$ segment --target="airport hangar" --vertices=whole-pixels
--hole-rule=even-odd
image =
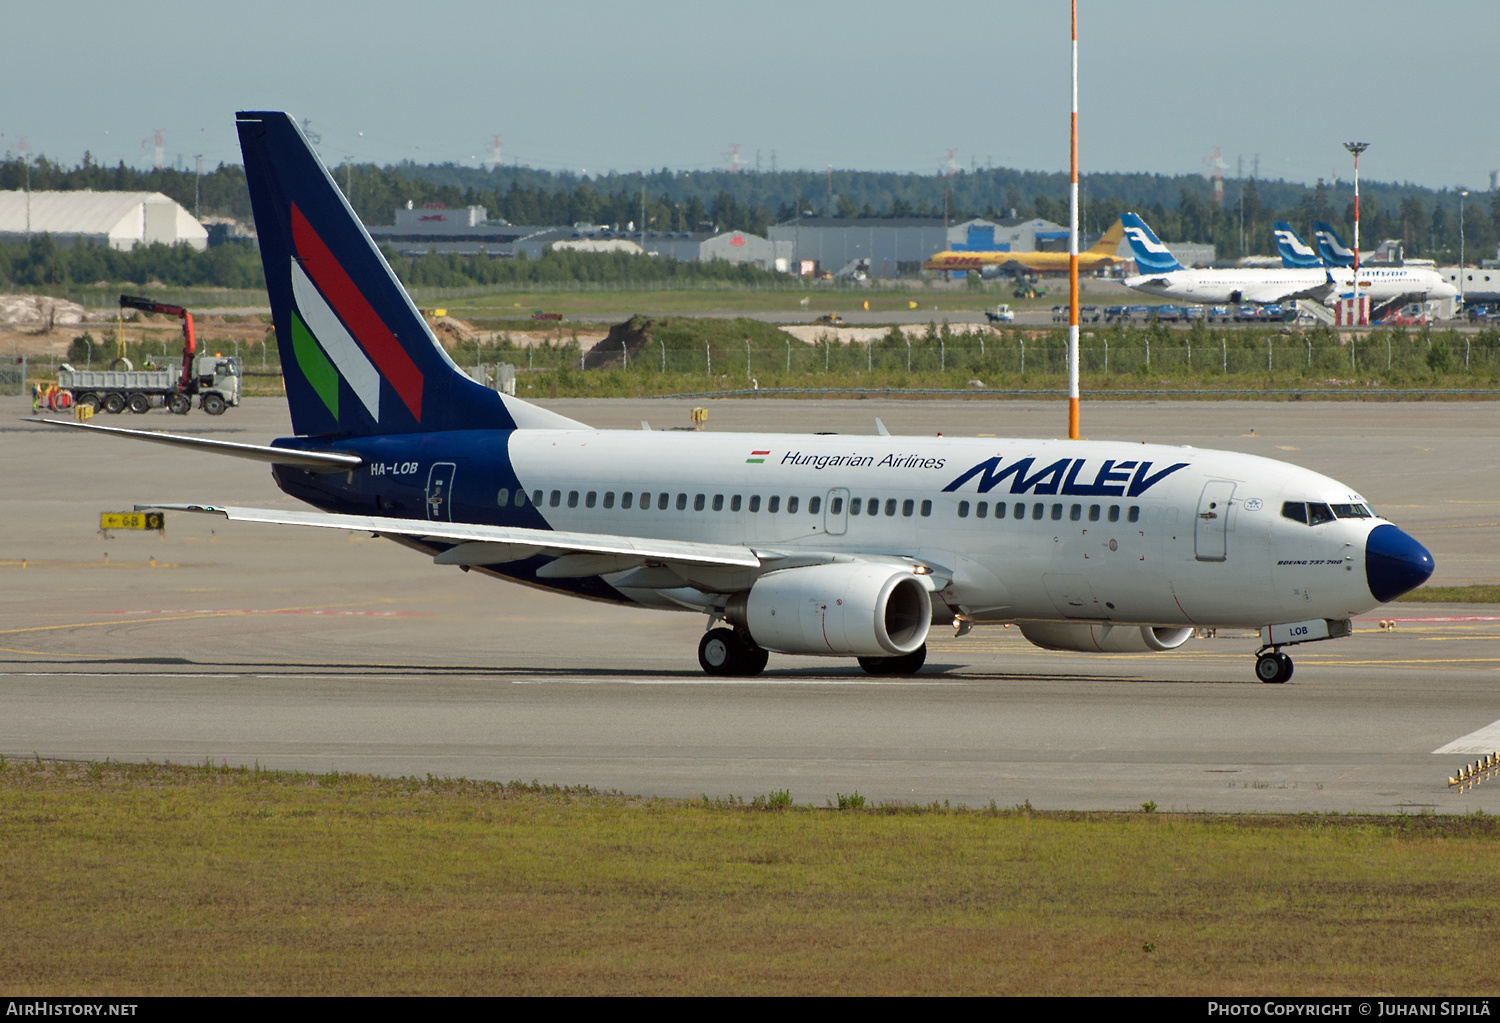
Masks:
[[[745,231],[699,232],[640,231],[586,223],[571,225],[514,225],[501,221],[489,221],[486,207],[474,206],[452,209],[440,206],[410,207],[395,210],[394,225],[366,227],[377,245],[388,246],[407,258],[431,253],[508,258],[523,254],[532,259],[540,258],[549,246],[564,250],[642,254],[670,258],[685,262],[721,259],[733,263],[751,263],[766,269],[786,268],[792,249]]]
[[[127,252],[140,244],[184,244],[201,251],[209,246],[209,232],[184,207],[160,192],[79,190],[75,191],[0,191],[0,243],[24,242],[34,235],[46,234],[58,245],[96,244]]]

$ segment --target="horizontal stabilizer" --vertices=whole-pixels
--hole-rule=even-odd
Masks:
[[[102,434],[121,436],[153,443],[196,450],[205,453],[237,457],[265,463],[297,466],[314,471],[341,472],[359,467],[364,462],[359,456],[347,453],[308,451],[224,441],[174,434],[132,430],[88,424],[80,422],[27,417],[24,421],[90,431]]]

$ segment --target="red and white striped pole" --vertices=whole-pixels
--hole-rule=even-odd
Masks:
[[[1352,288],[1354,299],[1354,320],[1357,325],[1368,325],[1360,298],[1358,275],[1360,264],[1360,250],[1359,181],[1358,162],[1360,154],[1369,147],[1369,143],[1359,142],[1346,142],[1344,146],[1354,157],[1354,209],[1353,242],[1354,261],[1353,265]]]
[[[1080,308],[1079,285],[1079,221],[1078,134],[1077,127],[1078,91],[1077,0],[1072,0],[1072,81],[1070,131],[1070,201],[1069,270],[1070,304],[1068,339],[1069,413],[1069,439],[1080,439],[1079,410],[1080,399],[1079,378],[1079,328]]]

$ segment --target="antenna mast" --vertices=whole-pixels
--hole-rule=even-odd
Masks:
[[[1078,233],[1079,217],[1078,205],[1079,195],[1077,110],[1078,100],[1077,0],[1072,0],[1072,101],[1070,119],[1070,156],[1069,275],[1070,306],[1068,336],[1069,419],[1068,439],[1080,439],[1079,411],[1080,399],[1079,376],[1079,245]]]

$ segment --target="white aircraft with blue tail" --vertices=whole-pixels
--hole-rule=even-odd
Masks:
[[[1038,647],[1072,652],[1167,652],[1183,646],[1199,628],[1250,628],[1262,632],[1255,673],[1264,682],[1285,682],[1292,674],[1290,645],[1350,635],[1350,620],[1425,582],[1434,559],[1416,540],[1377,514],[1352,486],[1295,465],[1240,453],[1110,441],[725,433],[599,430],[474,383],[449,360],[290,115],[277,112],[239,113],[238,127],[295,434],[266,447],[59,422],[63,426],[267,462],[279,487],[312,507],[293,511],[202,504],[150,506],[222,516],[232,522],[371,531],[444,565],[590,598],[702,615],[707,625],[697,653],[702,670],[715,675],[756,675],[773,653],[855,659],[872,674],[909,674],[922,668],[930,629],[1014,625]]]

